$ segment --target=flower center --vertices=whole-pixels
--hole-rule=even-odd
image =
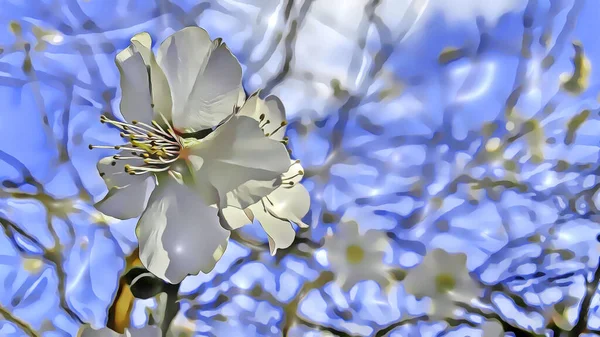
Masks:
[[[124,167],[125,172],[131,175],[137,175],[152,172],[159,172],[168,171],[172,164],[181,156],[183,147],[179,138],[173,129],[163,116],[166,127],[162,127],[158,122],[152,120],[151,125],[136,121],[129,123],[119,122],[101,115],[101,122],[112,125],[121,130],[120,136],[128,141],[126,144],[114,146],[107,146],[89,145],[89,149],[100,148],[106,148],[118,150],[123,150],[120,154],[113,156],[115,165],[117,160],[124,160],[129,162]],[[126,150],[127,154],[123,155]]]
[[[346,252],[346,257],[348,262],[352,264],[358,264],[362,262],[364,258],[365,253],[361,246],[355,245],[351,245],[347,247]]]
[[[438,274],[435,279],[436,289],[438,293],[446,293],[451,291],[455,288],[456,284],[456,282],[455,278],[451,275],[447,273],[441,273],[443,274]]]

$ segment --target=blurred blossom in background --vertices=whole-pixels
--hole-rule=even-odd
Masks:
[[[81,326],[137,329],[165,321],[169,298],[165,293],[146,299],[134,299],[122,276],[136,264],[135,220],[117,221],[100,213],[92,206],[107,190],[95,167],[103,152],[88,151],[88,144],[116,144],[120,136],[99,123],[99,116],[119,111],[119,73],[113,59],[136,33],[148,31],[156,45],[185,26],[202,26],[213,39],[221,37],[242,64],[244,87],[248,95],[259,89],[279,97],[287,109],[289,146],[306,171],[302,183],[311,195],[311,208],[304,221],[310,228],[298,228],[294,245],[270,255],[268,238],[257,222],[233,232],[225,254],[210,273],[187,277],[177,289],[180,309],[173,316],[168,336],[487,336],[578,336],[600,334],[600,302],[597,297],[600,225],[599,119],[600,2],[591,0],[75,0],[0,0],[0,285],[0,336],[76,336]]]

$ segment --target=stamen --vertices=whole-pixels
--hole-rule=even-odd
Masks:
[[[164,115],[160,114],[165,123],[165,127],[156,122],[146,123],[134,120],[130,124],[113,120],[101,115],[101,121],[112,125],[121,130],[120,136],[129,141],[127,144],[112,146],[98,145],[88,145],[89,149],[111,149],[115,150],[128,151],[112,156],[111,165],[115,166],[117,160],[137,160],[135,167],[129,163],[124,165],[124,173],[132,175],[169,171],[171,165],[179,159],[180,152],[183,146],[178,137]]]
[[[262,129],[264,129],[265,126],[270,123],[270,120],[267,119],[264,123],[265,124],[260,125],[260,124],[259,122],[259,127]]]
[[[303,176],[304,174],[305,173],[301,170],[300,169],[297,173],[289,177],[286,177],[282,178],[282,181],[290,180],[294,178],[299,176]]]
[[[270,135],[272,135],[279,131],[281,129],[285,126],[287,125],[287,121],[283,120],[285,121],[282,121],[278,127],[270,133]],[[267,136],[269,136],[269,132],[268,134],[267,132]]]

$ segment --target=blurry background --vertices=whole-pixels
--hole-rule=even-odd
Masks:
[[[88,143],[114,143],[117,137],[98,122],[100,114],[117,110],[120,94],[114,57],[137,32],[148,31],[156,44],[177,30],[193,24],[205,28],[212,38],[222,37],[243,65],[245,88],[249,94],[260,88],[279,96],[287,108],[291,152],[306,168],[305,184],[313,199],[306,221],[312,228],[298,232],[297,243],[273,257],[269,254],[267,238],[257,224],[236,232],[222,260],[211,274],[188,277],[180,287],[181,309],[175,320],[174,336],[325,336],[480,336],[480,318],[469,316],[470,322],[405,320],[424,312],[427,303],[406,294],[400,280],[404,271],[420,263],[426,252],[436,247],[468,254],[467,268],[495,294],[488,295],[490,312],[518,328],[542,334],[556,324],[568,331],[580,311],[587,280],[598,266],[599,150],[600,37],[600,2],[593,0],[263,0],[0,0],[0,243],[0,336],[75,336],[81,321],[104,327],[127,259],[136,246],[135,221],[115,221],[102,216],[91,206],[106,189],[94,166],[101,153],[89,152]],[[344,250],[326,250],[324,238],[329,231],[341,246],[349,233],[339,231],[339,223],[357,222],[362,234],[371,228],[383,234],[389,245],[380,267],[391,283],[385,292],[375,281],[363,281],[346,291],[332,280],[340,270],[353,267]],[[133,326],[144,326],[157,300],[135,301],[131,311]],[[584,305],[591,329],[600,329],[599,300],[591,296]]]

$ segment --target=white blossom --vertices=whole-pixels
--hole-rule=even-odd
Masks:
[[[223,228],[218,209],[230,204],[238,205],[256,202],[280,185],[279,177],[289,169],[289,155],[284,144],[277,140],[265,137],[258,121],[250,117],[235,113],[244,102],[245,95],[241,85],[242,70],[238,61],[220,39],[211,41],[206,31],[197,27],[187,27],[173,34],[161,44],[155,57],[151,49],[151,38],[146,32],[133,36],[130,46],[117,55],[116,62],[120,72],[122,97],[119,107],[124,121],[113,120],[103,116],[101,121],[119,129],[126,144],[114,146],[90,146],[90,148],[113,148],[121,152],[116,155],[100,159],[98,169],[109,190],[106,196],[96,204],[97,209],[109,216],[121,219],[133,218],[141,215],[136,230],[139,241],[140,258],[145,267],[155,275],[171,283],[181,282],[187,275],[210,271],[224,253],[230,232]],[[239,190],[249,181],[269,184],[269,188]]]
[[[429,314],[434,316],[447,317],[451,316],[451,312],[455,308],[454,301],[467,303],[480,295],[481,289],[479,285],[470,275],[466,265],[466,255],[461,253],[459,254],[451,254],[441,249],[436,249],[427,253],[422,262],[417,266],[409,270],[403,284],[407,293],[412,295],[419,299],[426,297],[432,298],[432,305]]]
[[[285,249],[293,243],[296,235],[292,222],[301,227],[309,227],[302,220],[309,210],[310,198],[308,191],[299,183],[303,177],[304,171],[299,161],[290,161],[289,169],[279,177],[271,181],[249,181],[227,195],[229,207],[223,209],[223,213],[230,229],[236,229],[251,222],[255,219],[259,221],[268,236],[270,250],[273,255],[279,249]],[[238,113],[241,116],[248,116],[258,121],[266,137],[286,143],[285,130],[287,124],[283,104],[276,96],[268,96],[264,100],[259,97],[259,91],[251,96]],[[252,200],[246,200],[238,195],[253,196],[249,191],[262,191],[273,191],[254,204]],[[274,191],[272,186],[279,186]]]
[[[383,260],[385,251],[389,246],[386,235],[376,230],[369,230],[362,235],[359,233],[359,225],[353,221],[343,223],[340,223],[336,232],[328,235],[325,239],[324,247],[327,253],[327,259],[330,264],[330,267],[335,274],[336,280],[341,286],[344,291],[349,291],[357,282],[365,280],[374,280],[384,289],[390,282],[387,269]]]

